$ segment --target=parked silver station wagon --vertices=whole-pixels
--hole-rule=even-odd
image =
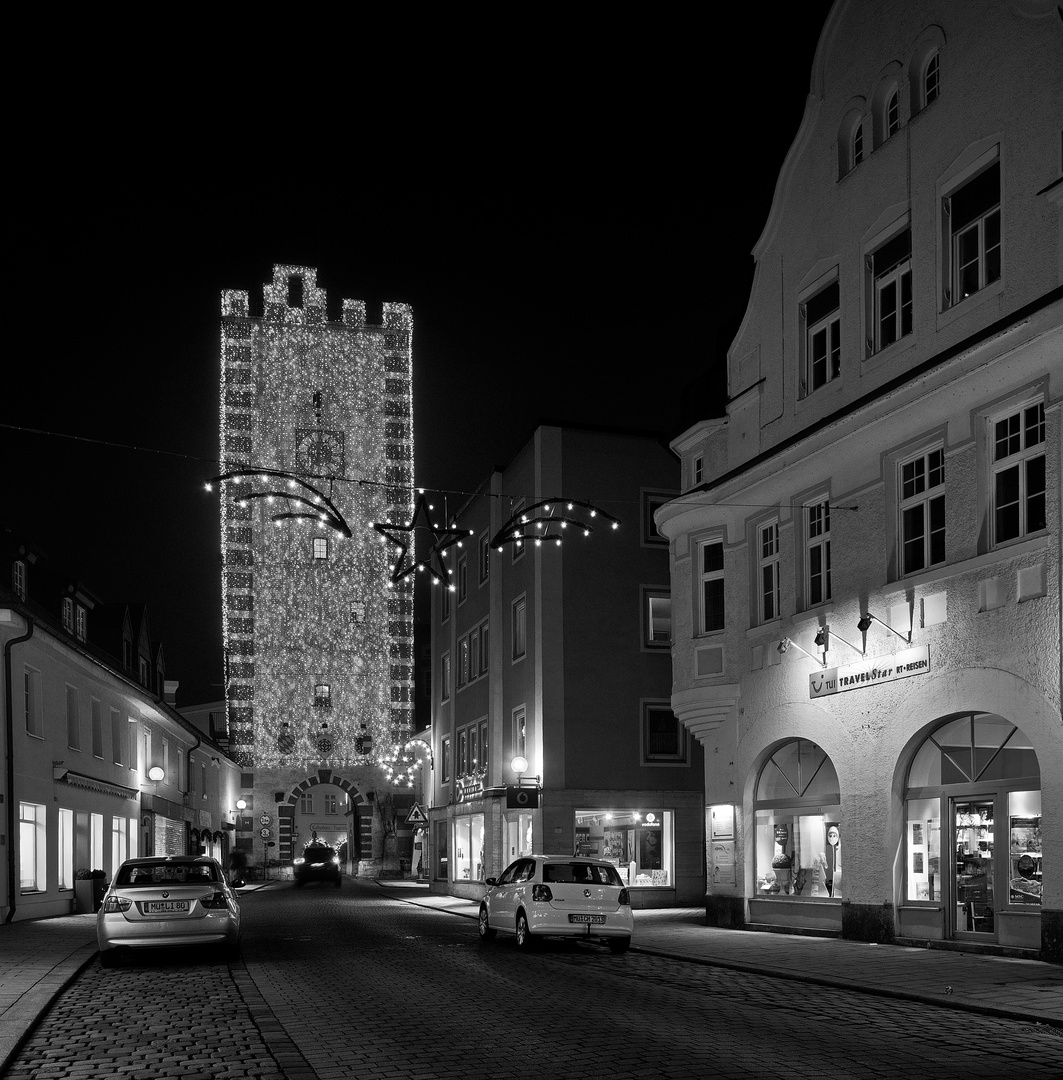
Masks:
[[[633,918],[629,894],[613,864],[607,860],[568,856],[529,855],[515,860],[499,877],[486,879],[487,889],[479,908],[478,929],[480,940],[490,940],[500,931],[514,934],[519,948],[529,949],[542,937],[562,937],[605,942],[615,954],[628,950],[633,928]]]

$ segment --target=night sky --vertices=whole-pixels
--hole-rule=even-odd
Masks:
[[[46,91],[13,100],[6,145],[16,188],[8,231],[8,339],[0,405],[0,444],[6,477],[2,520],[27,534],[105,600],[144,601],[183,706],[222,696],[218,499],[202,483],[217,471],[220,289],[248,289],[255,305],[275,263],[313,266],[337,317],[342,298],[365,299],[373,322],[384,300],[413,305],[416,482],[433,490],[468,491],[512,456],[541,419],[597,424],[675,435],[699,416],[721,414],[726,400],[722,358],[743,313],[754,268],[750,252],[766,220],[779,167],[801,120],[816,42],[830,3],[748,4],[725,27],[704,26],[693,10],[664,9],[651,20],[620,22],[619,10],[596,6],[597,19],[574,8],[506,10],[507,27],[486,9],[443,16],[405,7],[401,17],[306,23],[244,26],[212,13],[210,25],[137,26],[140,46],[128,47],[129,26],[69,25],[49,41]]]

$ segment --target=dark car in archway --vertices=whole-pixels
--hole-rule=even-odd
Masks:
[[[308,881],[318,880],[331,881],[339,888],[341,882],[341,872],[339,856],[335,848],[330,845],[319,842],[312,842],[305,846],[301,855],[294,860],[293,869],[295,884],[298,888]]]

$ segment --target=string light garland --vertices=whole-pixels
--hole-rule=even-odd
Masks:
[[[539,544],[546,542],[562,543],[563,533],[571,525],[582,531],[585,537],[595,530],[590,521],[599,517],[609,522],[612,529],[619,529],[619,520],[588,501],[557,497],[552,499],[544,499],[518,511],[505,522],[492,538],[489,546],[501,551],[506,543],[520,546],[529,541]],[[582,516],[571,516],[578,513]]]
[[[286,491],[273,489],[243,493],[238,496],[238,505],[245,505],[248,500],[265,499],[271,504],[275,499],[285,500],[286,511],[273,514],[271,519],[275,524],[285,520],[316,522],[320,521],[330,526],[343,537],[350,539],[353,533],[346,521],[329,497],[308,482],[289,472],[269,469],[235,469],[212,478],[206,482],[206,490],[211,491],[215,483],[222,484],[231,480],[238,484],[249,478],[256,478],[265,483],[269,477],[285,480],[290,490],[300,486],[311,493],[310,499],[291,490]],[[292,504],[306,509],[291,510]]]
[[[382,762],[388,781],[395,786],[413,787],[415,782],[415,771],[422,768],[423,762],[416,757],[415,747],[419,747],[427,756],[430,769],[434,769],[434,758],[431,747],[425,740],[418,738],[408,739],[404,744],[396,744],[389,755]]]
[[[394,585],[416,572],[427,570],[435,582],[452,589],[449,570],[442,559],[444,551],[472,535],[472,531],[455,527],[440,527],[431,521],[430,508],[425,493],[421,489],[416,500],[413,514],[408,524],[374,523],[374,529],[384,537],[399,548],[399,554],[392,566],[390,581]],[[433,543],[424,560],[417,557],[416,540],[419,530],[432,536]]]

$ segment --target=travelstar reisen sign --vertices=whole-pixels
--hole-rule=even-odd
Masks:
[[[810,698],[818,698],[852,690],[870,687],[929,672],[929,646],[920,646],[889,656],[867,659],[851,664],[835,668],[827,668],[809,675],[809,686]]]

